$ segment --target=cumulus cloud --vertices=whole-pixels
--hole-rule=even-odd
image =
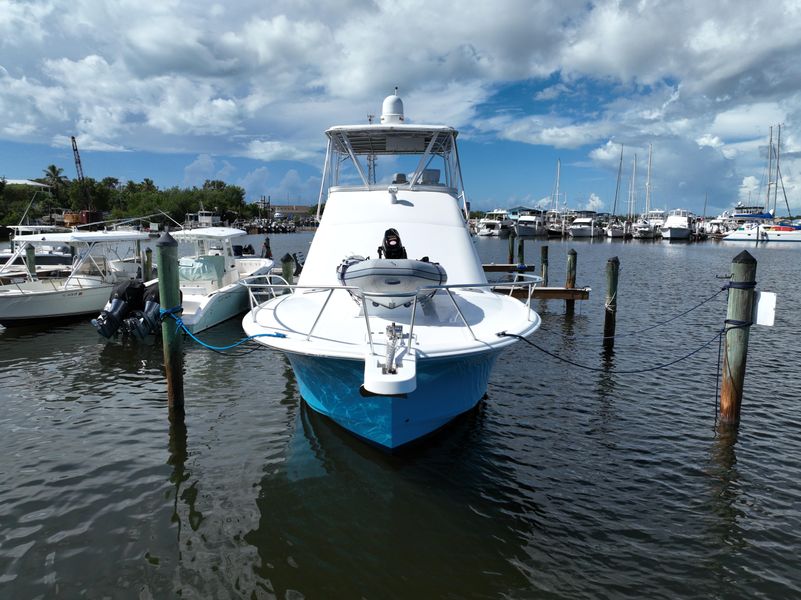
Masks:
[[[593,193],[589,197],[584,206],[584,210],[589,210],[599,212],[603,210],[605,206],[605,204],[598,195]]]
[[[360,122],[379,111],[381,98],[399,84],[412,122],[445,122],[461,128],[463,137],[489,143],[499,140],[582,152],[588,164],[615,172],[618,142],[641,153],[653,141],[660,157],[653,188],[667,195],[701,196],[711,181],[722,206],[739,193],[741,180],[761,173],[767,125],[786,123],[786,183],[792,196],[801,167],[801,141],[795,131],[801,121],[800,9],[794,0],[781,0],[760,7],[757,15],[748,3],[678,1],[674,2],[502,0],[497,4],[467,0],[432,3],[421,0],[349,0],[329,6],[304,0],[241,5],[202,0],[193,3],[73,0],[5,0],[0,11],[0,140],[61,146],[72,133],[93,149],[177,152],[200,156],[319,162],[325,144],[321,132],[333,123]],[[234,174],[217,165],[214,173]]]

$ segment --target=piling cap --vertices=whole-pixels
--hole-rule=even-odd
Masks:
[[[294,261],[293,257],[288,253],[287,253],[281,258],[281,262],[284,263]]]
[[[732,261],[734,263],[756,263],[756,259],[746,250],[744,250],[736,256]]]
[[[178,242],[171,236],[169,232],[165,231],[159,238],[156,243],[156,247],[164,247],[177,246]]]

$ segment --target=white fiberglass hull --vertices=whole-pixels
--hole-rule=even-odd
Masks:
[[[661,232],[662,238],[666,240],[689,240],[691,232],[689,228],[685,227],[662,227]]]
[[[195,333],[201,332],[239,315],[247,311],[249,307],[249,299],[247,288],[238,281],[208,293],[204,293],[189,285],[181,285],[183,311],[181,315],[182,322],[190,332]],[[268,275],[274,262],[265,258],[261,262],[265,265],[248,274],[249,276]]]
[[[0,324],[7,327],[45,321],[50,319],[67,318],[96,314],[102,310],[108,300],[112,285],[84,279],[84,284],[92,284],[66,288],[52,280],[43,280],[0,286]]]
[[[759,227],[742,228],[726,233],[721,239],[728,241],[775,242],[801,242],[801,229],[777,228],[758,226]]]
[[[248,307],[248,296],[246,288],[238,283],[221,289],[210,295],[184,294],[182,300],[182,306],[184,310],[181,316],[182,321],[189,331],[193,333],[201,332],[247,311]]]
[[[527,225],[519,223],[515,225],[515,232],[518,237],[534,237],[543,236],[547,235],[547,229],[542,225]]]
[[[604,232],[599,228],[581,227],[570,227],[568,231],[569,235],[575,238],[587,238],[598,237]]]

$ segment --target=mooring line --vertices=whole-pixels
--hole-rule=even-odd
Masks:
[[[286,335],[282,333],[266,333],[249,336],[227,346],[213,346],[201,340],[189,330],[183,322],[179,315],[182,310],[181,306],[168,309],[160,309],[160,314],[162,318],[169,316],[173,318],[176,322],[176,331],[181,330],[196,342],[202,346],[212,351],[230,356],[244,356],[260,348],[258,346],[243,352],[235,353],[225,352],[260,337],[265,337],[286,338]]]
[[[531,341],[520,335],[508,333],[504,331],[498,333],[498,337],[512,337],[522,341],[550,356],[556,359],[576,367],[591,371],[602,372],[614,374],[637,374],[664,369],[691,357],[710,345],[715,341],[721,339],[729,330],[734,329],[747,327],[752,324],[749,322],[743,322],[726,320],[726,326],[715,334],[713,338],[703,344],[698,348],[687,354],[679,358],[664,364],[640,369],[628,370],[620,370],[605,368],[594,367],[581,364],[553,353],[543,348]],[[718,373],[721,371],[718,365]]]
[[[689,309],[666,320],[640,330],[618,334],[611,336],[596,335],[578,336],[568,336],[556,331],[540,328],[541,331],[561,336],[568,340],[585,339],[603,339],[603,340],[629,337],[647,332],[670,323],[684,316],[706,304],[731,287],[729,283],[714,294]]]

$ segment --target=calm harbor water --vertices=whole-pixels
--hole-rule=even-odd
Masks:
[[[566,319],[563,302],[542,302],[543,330],[531,338],[549,351],[606,372],[578,370],[519,342],[498,361],[484,403],[425,443],[391,456],[357,440],[303,406],[287,359],[267,349],[228,357],[185,343],[186,427],[169,427],[160,342],[103,341],[86,321],[44,329],[0,330],[0,598],[600,598],[801,598],[801,441],[798,402],[801,391],[799,284],[801,280],[801,245],[752,248],[730,244],[527,242],[527,257],[538,261],[540,244],[549,244],[551,283],[563,283],[567,250],[578,251],[578,284],[593,287],[591,298]],[[612,255],[621,258],[618,334],[657,324],[715,294],[735,255],[746,247],[758,260],[758,288],[779,293],[775,327],[753,327],[741,427],[735,434],[715,428],[716,343],[671,368],[633,375],[613,373],[655,366],[686,354],[712,339],[725,317],[725,293],[678,320],[643,334],[619,338],[611,356],[601,350],[605,263]],[[288,250],[307,250],[311,233],[270,236],[276,257]],[[203,339],[222,345],[243,337],[236,319],[206,333]],[[507,241],[476,239],[483,260],[505,263]]]

